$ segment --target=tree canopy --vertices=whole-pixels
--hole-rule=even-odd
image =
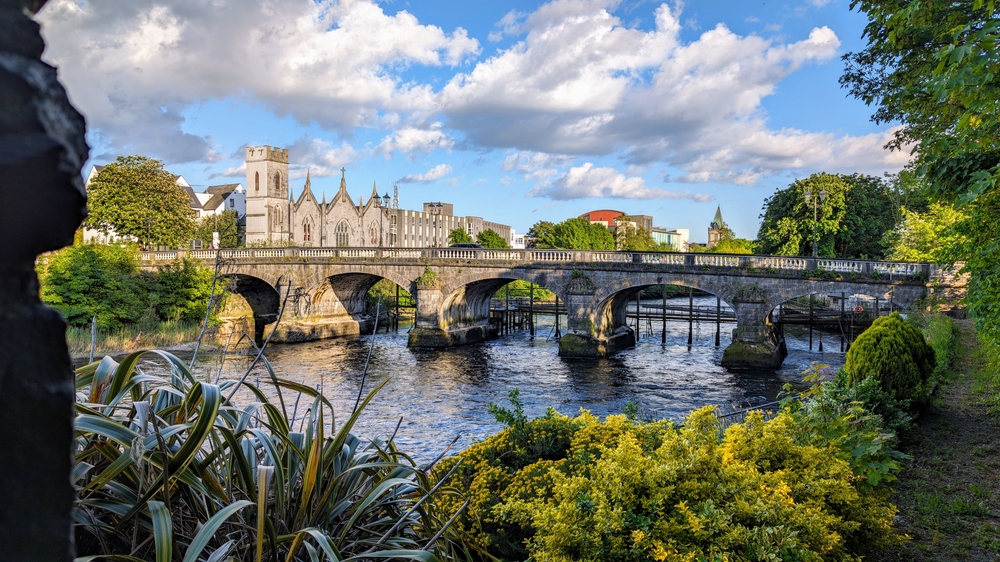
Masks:
[[[857,174],[849,176],[819,173],[797,181],[765,200],[758,237],[760,253],[782,255],[811,255],[814,237],[818,244],[818,255],[851,258],[881,258],[888,252],[885,237],[895,226],[889,186],[878,178]],[[820,191],[825,192],[826,199],[820,203],[819,198]],[[812,194],[807,202],[805,195],[807,188]]]
[[[598,223],[592,223],[582,218],[571,218],[556,224],[546,221],[539,221],[529,231],[528,235],[533,238],[535,247],[546,248],[579,249],[614,250],[616,246],[614,237],[608,228]]]
[[[996,102],[1000,95],[1000,11],[996,2],[980,0],[957,2],[946,0],[853,0],[851,7],[864,13],[868,19],[865,50],[845,55],[846,66],[841,81],[851,95],[876,108],[872,120],[881,123],[902,123],[889,147],[914,153],[917,173],[925,182],[927,193],[945,202],[963,204],[966,217],[953,227],[964,241],[947,252],[949,261],[964,261],[970,277],[966,301],[983,341],[1000,350],[1000,261],[1000,244],[995,233],[1000,230],[1000,105]]]
[[[476,241],[485,248],[503,249],[510,248],[506,240],[493,230],[491,229],[486,229],[477,235]]]
[[[188,195],[176,183],[176,176],[166,171],[160,161],[142,156],[120,156],[100,171],[88,186],[88,216],[85,225],[103,232],[152,244],[164,244],[178,246],[186,242],[194,227],[193,216]]]
[[[642,252],[656,250],[658,246],[652,237],[650,231],[641,226],[636,220],[628,216],[621,216],[616,221],[618,224],[614,232],[614,236],[617,249],[625,251],[629,251]]]
[[[449,231],[448,240],[449,244],[468,243],[474,242],[473,238],[468,234],[465,228],[457,227]]]
[[[214,231],[219,233],[221,248],[234,248],[243,246],[243,240],[238,213],[234,210],[226,210],[219,214],[207,216],[197,221],[192,233],[192,237],[203,241],[206,246],[212,243]]]

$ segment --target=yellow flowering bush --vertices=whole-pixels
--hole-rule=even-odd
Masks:
[[[872,486],[842,450],[844,441],[820,441],[795,412],[782,412],[767,422],[757,413],[723,431],[711,407],[696,410],[679,426],[667,421],[644,423],[613,415],[602,421],[585,411],[574,419],[551,411],[543,418],[524,420],[441,464],[440,475],[463,461],[450,484],[464,492],[471,503],[459,525],[481,549],[503,560],[530,560],[538,562],[683,560],[756,561],[860,560],[857,553],[863,545],[890,544],[898,539],[890,527],[895,510],[887,501],[888,490]],[[457,506],[441,505],[442,511],[454,510]],[[539,448],[539,442],[559,445]]]

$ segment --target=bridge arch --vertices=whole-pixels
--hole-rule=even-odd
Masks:
[[[277,288],[267,281],[251,275],[238,273],[227,274],[228,281],[226,289],[230,292],[238,295],[244,299],[252,311],[254,339],[259,344],[262,340],[266,325],[273,323],[277,320],[281,298]]]
[[[687,280],[672,280],[674,282],[635,284],[609,295],[594,305],[593,334],[597,336],[611,337],[629,330],[627,321],[628,307],[642,291],[664,285],[669,285],[698,290],[719,298],[721,303],[730,308],[735,308],[729,300],[734,297],[725,291],[719,290],[719,286],[701,287]]]
[[[449,328],[466,329],[476,327],[485,328],[489,325],[490,309],[490,301],[495,293],[509,283],[519,280],[534,284],[554,293],[559,302],[565,302],[561,294],[562,277],[551,272],[515,269],[499,271],[476,271],[458,276],[442,288],[443,297],[439,313],[442,323]]]

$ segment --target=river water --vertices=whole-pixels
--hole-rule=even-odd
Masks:
[[[695,323],[693,345],[687,346],[687,322],[667,322],[667,344],[661,344],[660,322],[653,322],[653,336],[644,335],[636,347],[604,359],[565,359],[558,356],[558,342],[551,337],[553,317],[537,317],[535,339],[521,331],[487,343],[441,350],[414,350],[406,347],[407,331],[376,335],[368,336],[269,346],[266,353],[278,376],[320,388],[333,404],[338,421],[346,418],[354,405],[370,346],[371,357],[365,386],[367,390],[388,379],[388,383],[367,408],[354,432],[360,435],[391,434],[402,416],[396,440],[402,450],[426,460],[434,457],[457,436],[456,450],[502,429],[486,410],[490,402],[506,405],[509,390],[518,388],[528,417],[542,415],[550,405],[563,414],[575,415],[584,408],[601,417],[622,412],[628,402],[634,401],[645,415],[679,419],[693,409],[710,403],[724,408],[772,401],[785,383],[801,383],[802,373],[814,362],[838,366],[844,363],[838,340],[826,335],[826,353],[809,352],[807,332],[799,335],[785,331],[789,354],[779,372],[731,373],[719,366],[723,350],[730,341],[733,324],[723,324],[721,346],[714,347],[715,323]],[[221,379],[237,379],[244,373],[252,358],[231,354],[221,366]],[[199,358],[195,373],[212,382],[219,374],[220,356],[207,353]],[[276,394],[260,366],[248,378],[272,395]],[[715,297],[696,297],[695,306],[715,306]],[[284,391],[290,412],[295,409],[295,396]],[[308,404],[304,399],[297,406],[297,419],[301,419]],[[250,395],[239,393],[237,401],[250,401]]]

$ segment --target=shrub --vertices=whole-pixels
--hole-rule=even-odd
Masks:
[[[259,387],[242,382],[255,400],[241,407],[230,401],[236,380],[216,385],[198,382],[182,362],[168,353],[154,352],[170,366],[165,378],[141,372],[135,367],[146,352],[137,352],[124,357],[120,364],[108,358],[78,369],[75,387],[83,395],[77,406],[74,481],[78,494],[73,516],[78,555],[123,560],[341,560],[353,557],[421,560],[428,562],[469,556],[447,523],[450,513],[440,520],[430,513],[431,481],[409,456],[397,450],[390,439],[361,440],[350,431],[377,388],[337,428],[329,401],[310,387],[276,377],[264,360],[280,400],[274,404]],[[296,413],[289,414],[280,392],[284,389],[304,396],[311,404],[295,431]],[[448,491],[438,490],[432,498],[447,497]]]
[[[879,387],[894,398],[919,405],[927,402],[933,389],[931,382],[935,367],[934,350],[927,344],[921,331],[915,326],[903,320],[897,312],[878,319],[855,340],[847,354],[844,369],[852,386],[870,378],[878,381]]]
[[[623,416],[610,416],[603,421],[585,412],[573,419],[551,410],[544,417],[515,424],[441,464],[439,475],[463,459],[452,485],[468,494],[471,506],[459,523],[472,539],[502,560],[568,561],[573,560],[850,560],[861,546],[896,542],[891,523],[895,509],[887,503],[885,483],[896,469],[876,418],[856,405],[844,411],[812,406],[783,412],[766,422],[760,413],[751,413],[745,423],[732,425],[723,433],[711,407],[696,410],[679,426],[665,420],[645,424]],[[847,413],[828,429],[826,416]],[[517,420],[516,406],[508,418]]]

